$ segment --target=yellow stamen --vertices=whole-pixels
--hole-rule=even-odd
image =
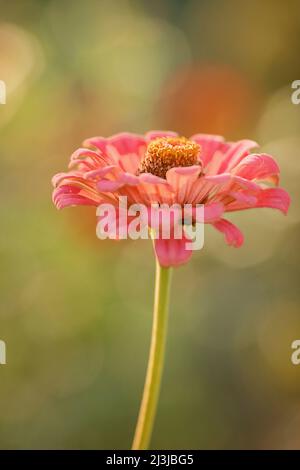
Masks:
[[[168,170],[174,167],[186,167],[194,165],[201,165],[201,162],[199,158],[200,150],[200,145],[183,137],[164,137],[162,138],[158,138],[150,142],[148,146],[144,157],[140,164],[138,173],[151,173],[164,179]]]

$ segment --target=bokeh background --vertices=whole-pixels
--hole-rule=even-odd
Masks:
[[[207,227],[205,246],[188,265],[175,271],[165,374],[152,446],[161,449],[224,449],[300,448],[300,368],[290,362],[292,340],[300,339],[299,246],[300,105],[291,104],[291,83],[300,77],[299,45],[300,31],[300,0],[266,0],[114,1],[19,0],[0,2],[0,79],[7,83],[7,105],[0,105],[0,151],[1,155],[0,216],[1,297],[0,338],[7,342],[7,365],[0,367],[0,448],[55,448],[130,448],[142,390],[150,338],[154,265],[151,242],[101,242],[95,236],[95,209],[77,208],[58,212],[51,203],[51,175],[66,168],[69,156],[87,136],[112,134],[124,130],[142,133],[151,128],[173,129],[186,136],[196,132],[221,133],[229,140],[247,137],[259,141],[262,149],[275,155],[282,169],[282,184],[292,195],[292,205],[288,217],[268,210],[248,211],[233,216],[246,235],[245,246],[237,250],[226,246],[221,235]]]

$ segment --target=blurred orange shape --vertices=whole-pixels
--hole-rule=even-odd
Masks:
[[[188,135],[198,131],[215,134],[229,135],[237,139],[243,132],[249,132],[255,119],[257,119],[260,113],[261,95],[258,89],[253,86],[245,75],[241,72],[231,67],[223,65],[192,65],[180,70],[165,83],[159,104],[159,115],[162,115],[164,120],[162,124],[167,128],[179,129],[183,135]]]

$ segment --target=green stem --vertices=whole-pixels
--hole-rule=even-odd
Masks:
[[[142,400],[141,404],[134,438],[132,448],[134,450],[144,450],[148,447],[151,437],[157,406],[160,388],[164,360],[166,337],[168,314],[171,273],[171,268],[160,267],[158,260],[156,263],[156,273],[155,296],[153,321],[150,351],[146,376]]]

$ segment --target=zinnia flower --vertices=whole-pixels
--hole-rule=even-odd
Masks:
[[[104,203],[110,203],[120,212],[119,200],[126,195],[128,204],[142,204],[149,208],[155,203],[171,205],[178,204],[180,208],[189,203],[192,209],[192,223],[197,223],[197,212],[193,212],[193,207],[201,203],[204,208],[204,222],[212,225],[224,235],[227,243],[235,247],[242,246],[243,236],[240,230],[225,218],[226,213],[253,208],[267,207],[278,209],[286,215],[290,201],[288,193],[283,189],[276,187],[270,187],[270,183],[277,187],[279,181],[279,168],[273,158],[266,154],[250,153],[258,145],[249,139],[236,142],[227,142],[220,136],[197,134],[188,139],[181,137],[172,132],[151,131],[144,136],[127,133],[121,133],[108,138],[96,137],[84,141],[85,148],[78,149],[71,157],[69,172],[57,174],[53,180],[54,185],[53,200],[58,208],[80,205],[98,206]],[[150,441],[158,400],[164,357],[170,286],[170,267],[181,265],[189,260],[193,251],[186,248],[186,236],[178,240],[174,235],[167,239],[161,236],[154,240],[157,263],[153,325],[150,352],[144,390],[132,449],[146,449]]]
[[[98,137],[91,138],[84,141],[85,148],[80,148],[72,154],[68,173],[58,173],[53,179],[54,187],[53,200],[58,209],[78,205],[97,205],[108,201],[118,207],[119,196],[127,196],[129,204],[139,203],[149,206],[155,203],[204,205],[204,221],[223,233],[228,244],[239,248],[243,243],[243,235],[237,227],[225,218],[226,213],[247,209],[266,207],[278,209],[286,214],[290,200],[288,193],[283,189],[276,187],[269,187],[269,182],[277,186],[279,181],[279,167],[270,155],[250,152],[258,146],[253,140],[243,140],[236,142],[227,142],[220,136],[200,134],[193,135],[189,140],[179,136],[173,132],[151,131],[144,136],[130,133],[119,133],[108,138]],[[155,240],[155,250],[161,266],[177,266],[188,261],[194,251],[186,249],[186,238],[176,239],[172,237],[167,240],[161,237]]]

